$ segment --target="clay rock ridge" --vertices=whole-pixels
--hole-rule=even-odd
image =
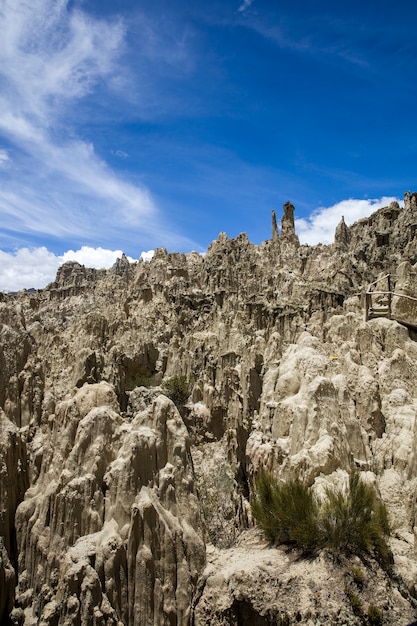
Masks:
[[[34,624],[269,624],[278,609],[272,594],[262,592],[262,583],[280,588],[279,611],[285,606],[289,623],[324,619],[325,603],[314,604],[314,593],[293,608],[291,585],[273,577],[260,555],[265,546],[257,543],[244,577],[211,547],[204,498],[204,478],[228,467],[232,478],[232,516],[228,510],[223,527],[232,522],[244,545],[252,478],[264,467],[285,479],[299,475],[320,494],[329,485],[342,485],[355,467],[376,487],[397,526],[391,542],[396,584],[381,574],[378,563],[369,563],[381,585],[366,600],[376,604],[385,595],[384,624],[416,619],[412,596],[417,596],[414,539],[416,524],[416,337],[417,315],[412,298],[417,296],[417,194],[405,194],[404,209],[393,203],[350,227],[340,222],[332,245],[301,246],[294,230],[294,207],[286,202],[280,233],[273,214],[272,238],[255,247],[244,233],[231,240],[222,232],[203,257],[196,253],[180,254],[158,249],[150,262],[129,263],[124,255],[111,270],[91,270],[77,263],[65,263],[52,284],[36,293],[0,294],[0,620]],[[410,298],[393,300],[393,319],[379,318],[364,322],[365,286],[389,273],[394,291]],[[345,593],[333,603],[345,603],[344,612],[328,611],[328,624],[357,619]],[[175,403],[168,399],[169,381],[186,381],[186,396]],[[299,585],[315,576],[308,570],[294,569]],[[275,572],[286,571],[285,554],[274,553],[281,561]],[[326,596],[325,574],[318,592]],[[395,316],[408,319],[408,327],[395,321]]]
[[[107,624],[186,623],[197,578],[205,561],[204,545],[201,537],[198,505],[196,499],[190,462],[189,438],[184,424],[173,403],[164,396],[157,396],[150,406],[127,421],[121,417],[114,390],[107,382],[82,386],[73,397],[57,403],[54,414],[48,416],[49,435],[44,439],[39,473],[16,512],[16,527],[19,580],[17,603],[41,623],[82,623]]]

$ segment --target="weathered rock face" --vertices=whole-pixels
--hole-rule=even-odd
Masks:
[[[150,262],[131,263],[123,256],[110,271],[87,269],[77,263],[65,263],[51,286],[34,294],[3,295],[0,300],[0,531],[0,622],[14,607],[13,619],[45,625],[96,624],[139,625],[266,624],[290,602],[291,588],[285,575],[263,577],[262,567],[245,561],[246,576],[224,571],[222,552],[206,566],[205,540],[213,535],[207,511],[215,512],[216,533],[221,533],[223,513],[229,539],[247,525],[252,476],[265,466],[284,479],[299,475],[321,493],[328,484],[339,484],[355,466],[375,484],[397,524],[392,544],[396,575],[404,579],[403,599],[374,562],[372,566],[388,599],[385,623],[397,624],[399,611],[411,619],[414,611],[408,592],[416,595],[417,569],[415,565],[417,401],[415,311],[417,259],[415,194],[406,196],[404,210],[393,204],[350,227],[340,223],[332,246],[300,246],[294,228],[294,206],[286,203],[280,233],[273,215],[272,239],[257,247],[243,234],[232,240],[222,233],[203,257],[197,254],[169,254],[161,247]],[[394,319],[364,319],[365,287],[388,272],[392,274],[392,315]],[[337,620],[324,601],[315,606],[314,593],[303,597],[303,616]],[[324,598],[327,561],[293,570],[301,590],[303,580],[314,580],[314,566],[323,578]],[[271,584],[282,595],[275,603],[261,588]],[[287,607],[289,623],[296,623],[298,616]]]
[[[173,403],[161,395],[145,410],[128,422],[121,417],[113,388],[105,382],[84,386],[70,399],[58,403],[54,414],[49,416],[49,436],[45,436],[39,475],[15,514],[20,576],[18,600],[22,605],[32,601],[33,614],[39,618],[47,614],[51,623],[89,623],[90,619],[104,624],[186,623],[197,578],[205,561],[204,545],[200,533],[199,508],[194,490],[187,431]]]
[[[211,547],[208,551],[208,563],[201,580],[200,596],[193,617],[195,626],[222,626],[226,624],[236,626],[275,626],[279,624],[314,626],[318,623],[338,626],[365,623],[372,607],[382,612],[384,624],[407,624],[413,620],[415,613],[407,600],[396,589],[389,577],[374,562],[368,571],[360,560],[354,557],[336,563],[325,554],[313,560],[298,559],[285,550],[268,546],[263,539],[251,530],[243,532],[236,546],[226,552]],[[364,577],[357,585],[354,574],[361,571]],[[357,603],[353,608],[350,599],[356,594]]]
[[[13,423],[5,415],[0,408],[0,583],[0,617],[9,614],[14,604],[18,550],[16,544],[15,515],[18,504],[23,500],[25,492],[29,486],[27,466],[27,455],[25,437]]]

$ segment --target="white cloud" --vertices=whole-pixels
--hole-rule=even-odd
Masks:
[[[243,0],[242,4],[239,6],[238,10],[239,12],[243,12],[249,8],[252,5],[253,1],[254,0]]]
[[[12,254],[0,251],[0,290],[5,291],[16,291],[20,289],[33,287],[38,288],[43,287],[53,280],[60,263],[60,259],[44,247],[40,247],[35,249],[21,248],[14,254]]]
[[[373,212],[380,208],[387,206],[394,201],[402,203],[400,199],[393,197],[382,197],[379,199],[349,199],[341,201],[329,207],[320,207],[307,218],[299,219],[295,219],[295,227],[301,243],[306,243],[312,245],[320,243],[329,244],[334,241],[335,228],[343,216],[347,226],[360,219],[368,216]]]
[[[56,255],[44,247],[32,248],[22,248],[13,253],[8,253],[0,250],[0,291],[16,291],[26,288],[43,288],[49,283],[54,281],[58,268],[66,261],[76,261],[86,266],[99,269],[112,267],[117,259],[124,253],[120,250],[112,250],[83,246],[78,250],[69,250],[60,255]],[[128,257],[129,262],[135,262],[132,258]],[[150,255],[147,251],[144,255]]]
[[[112,155],[113,154],[118,157],[122,159],[124,159],[128,158],[129,155],[125,152],[122,150],[119,149],[117,150],[112,151]]]
[[[86,266],[99,269],[112,267],[117,259],[123,255],[122,250],[114,250],[97,247],[83,246],[77,250],[69,250],[60,255],[55,255],[44,247],[30,249],[26,247],[18,250],[14,253],[8,253],[0,250],[0,291],[15,291],[26,288],[42,288],[55,279],[57,270],[65,261],[76,261]],[[329,207],[322,207],[313,212],[308,218],[295,220],[295,228],[301,242],[313,245],[320,243],[329,244],[333,242],[335,229],[343,215],[347,226],[362,218],[367,217],[373,212],[395,201],[402,205],[402,201],[394,197],[382,197],[378,199],[363,200],[353,199],[344,200]],[[139,258],[145,261],[150,261],[154,255],[154,250],[141,252]],[[134,262],[134,258],[128,257],[129,262]]]
[[[0,167],[3,167],[10,159],[9,155],[7,151],[3,149],[0,149]]]
[[[146,262],[150,262],[153,257],[155,252],[154,250],[150,250],[148,251],[143,251],[140,256],[140,259]]]
[[[124,228],[140,229],[140,233],[155,235],[158,231],[157,210],[149,190],[141,184],[132,183],[115,173],[97,154],[94,145],[77,136],[73,107],[100,85],[101,89],[122,71],[118,63],[124,40],[124,27],[121,21],[111,22],[90,17],[80,10],[71,9],[67,0],[3,0],[0,21],[0,131],[14,146],[14,170],[0,187],[0,218],[2,227],[17,233],[45,233],[63,238],[73,237],[99,243],[111,239],[111,230],[120,231]],[[0,149],[0,168],[8,161],[8,152]]]
[[[114,69],[114,60],[123,39],[123,26],[121,22],[110,23],[103,20],[92,20],[80,10],[68,10],[68,0],[33,0],[29,2],[22,0],[3,0],[3,6],[0,15],[0,26],[2,34],[0,49],[0,62],[3,67],[2,71],[3,79],[9,87],[8,96],[13,96],[18,106],[16,110],[34,115],[48,125],[51,111],[55,114],[58,106],[69,100],[81,97],[88,93],[99,79],[107,77]]]
[[[100,247],[94,248],[87,246],[83,246],[77,251],[70,250],[64,253],[60,258],[62,262],[75,261],[88,267],[98,268],[96,269],[111,267],[119,257],[120,259],[124,251],[120,250],[108,250]],[[130,262],[134,262],[134,258],[127,257]]]

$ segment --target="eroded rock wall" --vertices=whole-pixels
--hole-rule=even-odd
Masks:
[[[341,223],[332,246],[300,246],[294,230],[293,205],[286,203],[280,234],[274,219],[272,239],[257,247],[243,234],[232,240],[222,233],[205,254],[170,254],[161,247],[150,262],[131,263],[123,256],[110,271],[88,269],[74,262],[63,265],[52,285],[34,294],[25,292],[0,298],[0,469],[1,473],[0,532],[2,538],[0,609],[6,616],[14,602],[29,624],[189,624],[198,612],[198,592],[206,557],[204,542],[207,537],[192,459],[192,450],[219,458],[220,450],[235,474],[236,528],[247,525],[252,476],[264,466],[283,478],[300,475],[320,493],[329,484],[340,484],[355,466],[377,487],[399,525],[393,544],[396,566],[412,592],[417,582],[414,560],[416,480],[416,351],[413,330],[387,318],[364,322],[365,286],[390,271],[395,291],[417,298],[414,282],[417,258],[415,201],[410,195],[403,210],[392,204],[349,228]],[[185,381],[188,398],[173,405],[165,381]],[[414,321],[413,307],[394,297],[391,310]]]
[[[84,386],[72,397],[57,404],[54,414],[49,416],[49,433],[44,433],[41,467],[38,477],[16,512],[16,528],[19,559],[19,604],[30,609],[32,615],[49,623],[158,624],[185,623],[198,577],[205,562],[205,551],[201,533],[200,513],[194,487],[187,430],[174,404],[164,396],[158,396],[149,407],[128,421],[122,418],[113,387],[106,382]]]

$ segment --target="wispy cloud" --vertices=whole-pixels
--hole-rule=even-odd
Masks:
[[[372,52],[367,45],[366,34],[357,29],[356,19],[347,20],[333,19],[327,15],[317,14],[312,11],[305,14],[302,19],[288,15],[284,12],[279,20],[268,20],[264,14],[251,21],[245,25],[264,37],[272,41],[281,49],[288,50],[300,55],[305,55],[321,63],[339,64],[346,68],[370,71],[372,63]]]
[[[118,157],[122,159],[124,159],[128,158],[129,155],[124,151],[119,149],[115,150],[113,150],[112,153],[113,154]]]
[[[3,149],[0,149],[0,167],[4,166],[10,159],[7,151]]]
[[[123,39],[123,27],[120,22],[112,23],[90,19],[80,11],[68,9],[68,0],[34,0],[29,3],[22,0],[4,0],[0,21],[2,36],[0,48],[0,60],[3,66],[3,79],[9,86],[8,97],[18,96],[18,110],[42,120],[45,126],[51,126],[50,115],[51,111],[55,114],[58,107],[75,98],[79,98],[87,94],[99,79],[109,76],[114,70],[114,61]]]
[[[247,10],[253,3],[253,0],[243,0],[242,4],[239,6],[238,11],[239,12],[243,12]]]
[[[349,199],[341,201],[329,207],[321,207],[312,213],[308,218],[295,220],[295,227],[301,243],[306,243],[312,245],[320,243],[329,244],[334,241],[335,228],[343,216],[347,226],[360,219],[368,216],[379,208],[387,206],[394,201],[401,203],[400,199],[393,197],[382,197],[378,199]]]
[[[4,0],[0,16],[0,132],[14,148],[14,172],[8,172],[7,185],[0,186],[0,208],[2,227],[17,233],[44,232],[59,237],[84,235],[86,240],[99,243],[104,232],[109,236],[109,228],[127,226],[149,236],[158,232],[157,208],[149,190],[141,184],[133,183],[117,174],[98,156],[95,146],[77,135],[73,111],[96,89],[101,88],[120,72],[118,61],[123,45],[125,31],[122,21],[110,22],[89,17],[80,10],[70,9],[67,0]],[[9,161],[8,151],[0,148],[0,168]]]

